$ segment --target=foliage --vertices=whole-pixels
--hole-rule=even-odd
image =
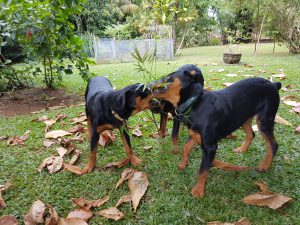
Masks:
[[[74,32],[74,26],[69,20],[72,15],[80,12],[81,8],[80,1],[70,1],[64,0],[52,1],[49,0],[45,1],[10,1],[4,8],[2,12],[5,15],[4,22],[9,24],[13,28],[9,34],[9,38],[14,38],[22,47],[24,52],[30,60],[36,61],[36,67],[32,74],[43,74],[45,83],[47,87],[54,88],[56,81],[61,81],[64,74],[73,74],[73,65],[78,69],[82,78],[86,80],[90,76],[88,63],[93,63],[87,58],[82,50],[83,46],[83,42]]]

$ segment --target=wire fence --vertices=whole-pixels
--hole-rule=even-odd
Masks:
[[[95,37],[93,39],[93,45],[95,60],[98,63],[122,62],[126,62],[135,61],[131,54],[136,47],[141,55],[143,55],[148,52],[155,54],[156,59],[167,60],[173,59],[174,55],[173,44],[173,39],[153,39],[131,40],[122,40],[106,39]]]

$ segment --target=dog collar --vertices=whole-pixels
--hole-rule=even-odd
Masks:
[[[175,110],[177,115],[178,113],[179,115],[185,113],[186,111],[190,111],[191,110],[187,110],[192,107],[193,103],[196,101],[200,94],[197,95],[192,97],[187,100],[183,103]]]
[[[111,112],[113,116],[117,119],[122,122],[124,122],[125,119],[121,118],[117,112],[116,112],[111,108],[112,111]]]

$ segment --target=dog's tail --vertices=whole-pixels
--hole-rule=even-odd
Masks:
[[[276,87],[279,91],[280,90],[282,86],[281,82],[273,82],[273,83]]]

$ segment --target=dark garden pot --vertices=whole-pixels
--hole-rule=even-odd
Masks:
[[[225,63],[230,64],[235,64],[239,63],[242,55],[241,53],[223,53],[223,59]]]

